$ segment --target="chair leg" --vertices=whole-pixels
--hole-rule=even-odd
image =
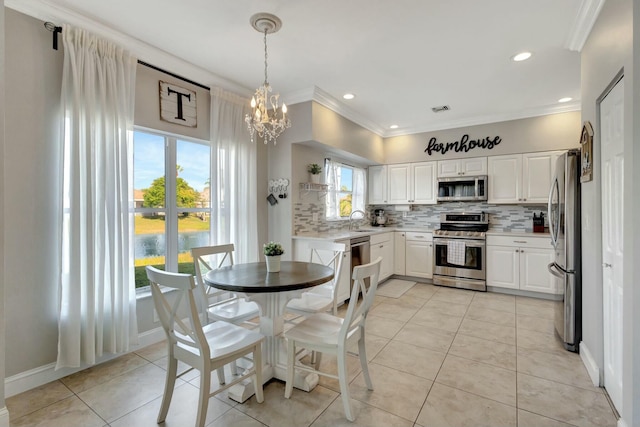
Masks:
[[[337,355],[338,372],[340,388],[342,399],[346,417],[351,422],[355,421],[352,409],[350,400],[349,387],[348,375],[346,363],[346,349],[340,349]]]
[[[368,362],[366,354],[365,337],[364,331],[362,331],[360,337],[358,341],[359,355],[361,365],[366,384],[369,390],[373,390],[373,387],[368,368]]]
[[[196,423],[196,427],[204,427],[205,423],[210,395],[210,389],[211,373],[210,369],[205,369],[200,372],[200,386],[198,407]]]
[[[226,382],[224,371],[224,367],[225,366],[221,367],[216,370],[217,372],[218,380],[220,385],[224,385]]]
[[[319,370],[322,357],[322,353],[317,351],[312,351],[311,356],[311,363],[315,370],[317,371]]]
[[[263,368],[262,361],[262,349],[261,351],[262,344],[258,343],[253,351],[254,367],[256,373],[254,379],[254,388],[257,402],[261,404],[264,400],[263,387],[263,377],[262,372]]]
[[[293,339],[289,339],[287,349],[287,367],[286,376],[285,393],[284,397],[288,399],[292,393],[294,377],[295,353],[295,344]]]
[[[235,361],[231,361],[233,362],[230,362],[230,366],[231,370],[233,376],[235,376],[239,373],[238,372],[237,366]]]
[[[163,397],[157,421],[159,424],[164,422],[166,418],[172,397],[174,389],[177,372],[177,361],[172,354],[169,354],[168,363],[166,374],[165,388]]]

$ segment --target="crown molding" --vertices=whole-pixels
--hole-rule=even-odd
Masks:
[[[164,69],[169,70],[173,73],[211,87],[218,86],[237,93],[240,95],[250,97],[253,91],[231,80],[224,78],[169,53],[116,30],[86,16],[80,14],[72,10],[53,3],[47,0],[5,0],[5,6],[24,14],[46,22],[50,21],[57,25],[68,24],[87,29],[93,33],[125,47],[140,60]]]
[[[570,32],[565,42],[565,48],[571,50],[580,52],[581,51],[605,1],[606,0],[583,0]]]

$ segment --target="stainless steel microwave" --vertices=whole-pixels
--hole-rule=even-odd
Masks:
[[[438,178],[438,192],[437,201],[441,202],[458,201],[486,201],[488,197],[488,180],[485,174],[480,176],[470,176],[448,177]]]

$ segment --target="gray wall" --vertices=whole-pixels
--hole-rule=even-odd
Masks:
[[[4,253],[4,184],[6,181],[4,175],[4,149],[5,141],[4,118],[4,78],[5,56],[4,49],[5,43],[4,4],[4,0],[0,0],[0,160],[0,178],[0,213],[0,263],[0,303],[0,384],[3,384],[0,388],[0,425],[3,425],[3,416],[2,412],[5,411],[5,395],[4,390],[5,368],[5,330],[6,320],[4,308],[5,278],[4,272],[6,271]],[[4,425],[8,424],[8,420]]]
[[[639,113],[638,96],[633,93],[637,81],[633,61],[638,59],[633,46],[634,25],[638,33],[638,20],[633,20],[633,0],[608,0],[604,5],[583,49],[581,57],[581,76],[582,120],[591,122],[594,126],[594,176],[592,181],[582,185],[582,202],[583,314],[583,341],[596,360],[601,371],[604,367],[603,354],[603,339],[601,221],[600,140],[596,101],[622,68],[624,71],[625,89],[624,148],[625,152],[624,201],[624,282],[623,391],[623,407],[619,409],[628,427],[640,425],[640,344],[638,328],[640,324],[640,267],[638,263],[638,223],[640,190],[637,184],[640,165],[637,143],[634,151],[634,139],[638,138]]]
[[[399,163],[477,157],[530,152],[559,150],[579,147],[579,143],[581,127],[580,120],[580,112],[565,113],[465,127],[438,131],[386,138],[384,142],[384,163]],[[459,152],[449,151],[443,155],[438,152],[434,152],[430,155],[424,151],[430,139],[434,136],[438,143],[443,143],[459,141],[464,134],[468,134],[470,139],[493,138],[500,135],[502,141],[492,149],[475,148],[467,152]]]

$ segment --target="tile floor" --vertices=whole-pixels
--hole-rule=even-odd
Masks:
[[[291,400],[283,399],[284,383],[274,380],[265,386],[265,403],[259,404],[252,398],[243,404],[234,403],[223,393],[209,402],[207,427],[368,426],[436,427],[459,426],[516,426],[521,427],[616,426],[616,420],[602,389],[593,387],[578,355],[565,351],[553,331],[553,309],[549,301],[507,295],[459,290],[418,283],[398,298],[378,296],[367,323],[367,350],[375,391],[366,390],[357,357],[349,357],[350,390],[357,421],[351,424],[345,419],[337,381],[321,377],[320,384],[310,393],[294,390]],[[164,343],[160,343],[7,399],[12,426],[83,427],[154,427],[163,389],[166,360]],[[198,376],[192,372],[178,382],[165,426],[181,427],[194,425],[197,400]],[[335,369],[335,360],[324,357],[323,369]]]

